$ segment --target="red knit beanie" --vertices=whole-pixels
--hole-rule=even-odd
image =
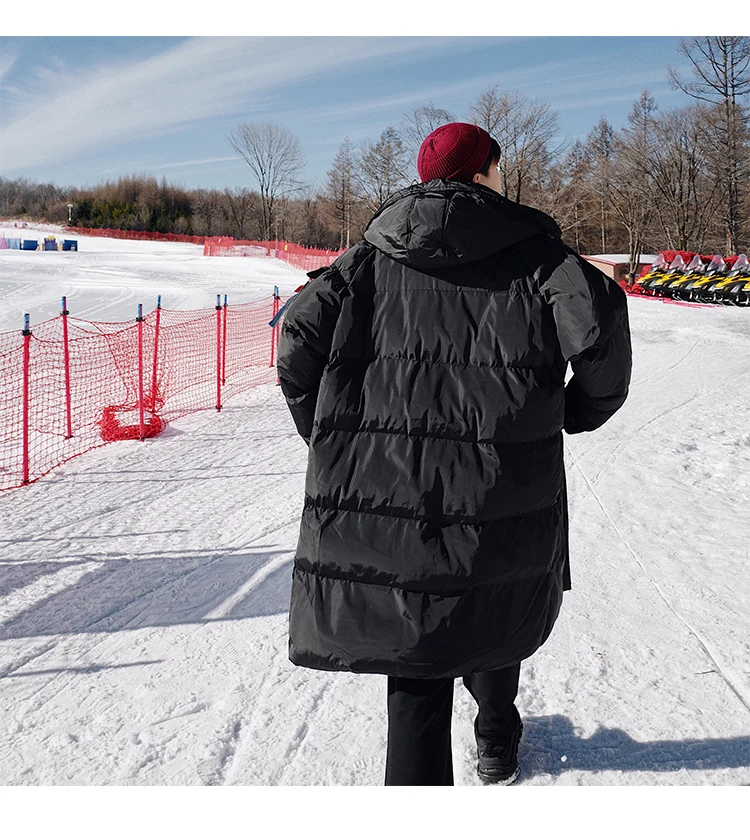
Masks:
[[[419,176],[423,182],[438,178],[449,179],[470,182],[483,165],[490,151],[491,136],[477,125],[458,122],[453,122],[439,127],[429,134],[422,143],[418,156],[417,165]]]

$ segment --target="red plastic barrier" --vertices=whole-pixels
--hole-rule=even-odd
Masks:
[[[37,325],[25,337],[20,330],[0,334],[0,378],[4,385],[0,401],[0,491],[35,481],[70,459],[114,440],[148,438],[159,434],[167,422],[196,411],[213,408],[252,387],[277,381],[269,344],[269,322],[277,305],[271,297],[262,301],[194,311],[153,310],[141,322],[105,323],[60,316]]]

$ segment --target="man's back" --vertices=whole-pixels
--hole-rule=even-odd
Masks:
[[[556,225],[542,213],[513,204],[485,187],[437,180],[406,189],[386,203],[368,226],[365,239],[312,281],[289,308],[282,333],[279,362],[280,380],[299,430],[310,443],[304,510],[294,573],[290,622],[290,656],[295,663],[325,669],[367,671],[412,677],[443,677],[496,669],[530,656],[547,637],[557,616],[567,575],[567,520],[561,430],[579,431],[602,423],[626,398],[630,366],[625,296],[618,287],[563,246]],[[563,387],[568,359],[580,366],[584,386]]]

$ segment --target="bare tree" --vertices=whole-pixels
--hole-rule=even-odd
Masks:
[[[518,91],[498,92],[497,86],[485,91],[469,109],[469,119],[482,127],[498,141],[501,152],[499,167],[502,178],[504,195],[520,203],[534,181],[538,181],[541,173],[561,151],[561,147],[553,148],[552,142],[558,131],[558,118],[548,103],[527,99]]]
[[[275,217],[276,205],[282,195],[302,188],[297,175],[304,162],[299,142],[291,132],[276,123],[262,123],[253,122],[240,124],[230,132],[229,141],[232,147],[249,166],[259,184],[261,207],[262,235],[264,239],[271,239],[272,225],[277,221]]]
[[[670,77],[674,85],[692,97],[718,106],[716,125],[717,151],[725,197],[725,217],[728,253],[737,253],[740,224],[740,184],[747,172],[748,160],[747,138],[748,134],[748,115],[740,100],[750,93],[750,38],[743,36],[703,36],[681,41],[680,50],[690,61],[695,78],[692,82],[683,82],[675,70],[670,68]]]
[[[194,217],[197,221],[196,230],[199,235],[211,236],[216,233],[216,222],[219,220],[221,212],[221,194],[215,190],[199,190],[195,196],[192,205],[192,212]]]
[[[722,198],[721,181],[710,177],[708,161],[711,143],[710,121],[707,116],[708,107],[697,103],[690,107],[669,112],[657,121],[656,129],[661,141],[654,146],[649,163],[656,217],[670,249],[702,251],[713,220],[717,213]]]
[[[628,118],[628,125],[615,140],[615,153],[606,187],[608,200],[618,220],[627,229],[629,254],[628,282],[632,283],[637,273],[645,237],[654,209],[650,171],[650,161],[654,151],[657,136],[655,115],[656,105],[648,91],[644,91],[634,104]]]
[[[289,219],[294,224],[293,231],[293,241],[303,242],[307,245],[318,247],[329,247],[329,235],[323,217],[323,199],[311,188],[306,188],[290,208]]]
[[[410,114],[406,115],[399,128],[399,133],[406,148],[410,164],[409,175],[413,177],[417,175],[416,165],[419,150],[425,137],[437,128],[444,124],[456,121],[455,115],[445,109],[437,108],[431,101],[426,104],[415,108]]]
[[[59,214],[59,204],[66,202],[71,191],[59,188],[50,183],[45,184],[32,182],[26,178],[20,178],[13,181],[0,176],[0,212],[4,215],[38,215],[44,218],[49,213]],[[67,209],[63,216],[67,221]]]
[[[257,195],[243,188],[236,188],[232,190],[226,188],[224,192],[228,220],[233,225],[235,237],[241,240],[248,238],[248,230],[251,219],[257,211]]]
[[[360,166],[355,171],[355,182],[361,195],[370,209],[374,212],[392,193],[408,184],[407,170],[408,166],[408,152],[397,131],[393,126],[389,126],[384,131],[376,143],[365,143],[362,148]]]
[[[333,207],[334,214],[340,230],[339,248],[346,248],[350,247],[352,220],[352,212],[355,199],[355,185],[354,181],[355,169],[354,151],[348,136],[341,145],[327,174],[328,179],[326,193]]]
[[[590,185],[598,206],[599,228],[601,253],[607,253],[610,209],[609,207],[610,183],[615,152],[615,130],[603,116],[588,135],[584,151],[586,160],[591,172]]]
[[[282,193],[274,204],[272,211],[273,233],[273,239],[277,241],[286,240],[286,232],[288,216],[288,197]]]
[[[469,120],[482,128],[494,137],[500,123],[503,110],[502,95],[498,93],[498,86],[493,86],[481,94],[477,100],[469,107],[468,114]]]
[[[561,228],[565,240],[570,242],[576,251],[580,252],[582,247],[582,234],[589,214],[587,206],[587,185],[588,167],[583,142],[577,141],[569,152],[563,159],[546,170],[534,205],[551,215]]]

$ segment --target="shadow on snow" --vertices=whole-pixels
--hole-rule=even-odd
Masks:
[[[589,738],[583,738],[576,734],[571,719],[562,715],[524,718],[524,732],[519,751],[522,780],[541,775],[558,776],[567,771],[673,772],[681,770],[706,770],[748,767],[750,763],[750,735],[728,738],[673,740],[638,742],[621,729],[601,728]],[[567,761],[560,761],[564,755]]]
[[[170,555],[129,558],[88,554],[80,557],[80,563],[103,561],[103,567],[87,573],[66,588],[30,605],[6,621],[0,628],[0,640],[64,634],[91,633],[107,633],[151,627],[201,623],[218,620],[232,620],[282,614],[288,612],[291,586],[292,551],[248,551],[219,555],[203,552],[179,556]],[[62,563],[19,563],[3,582],[5,594],[63,569],[74,571],[78,562]],[[264,574],[262,570],[281,555],[289,555],[288,561]],[[237,595],[259,571],[258,584]]]

